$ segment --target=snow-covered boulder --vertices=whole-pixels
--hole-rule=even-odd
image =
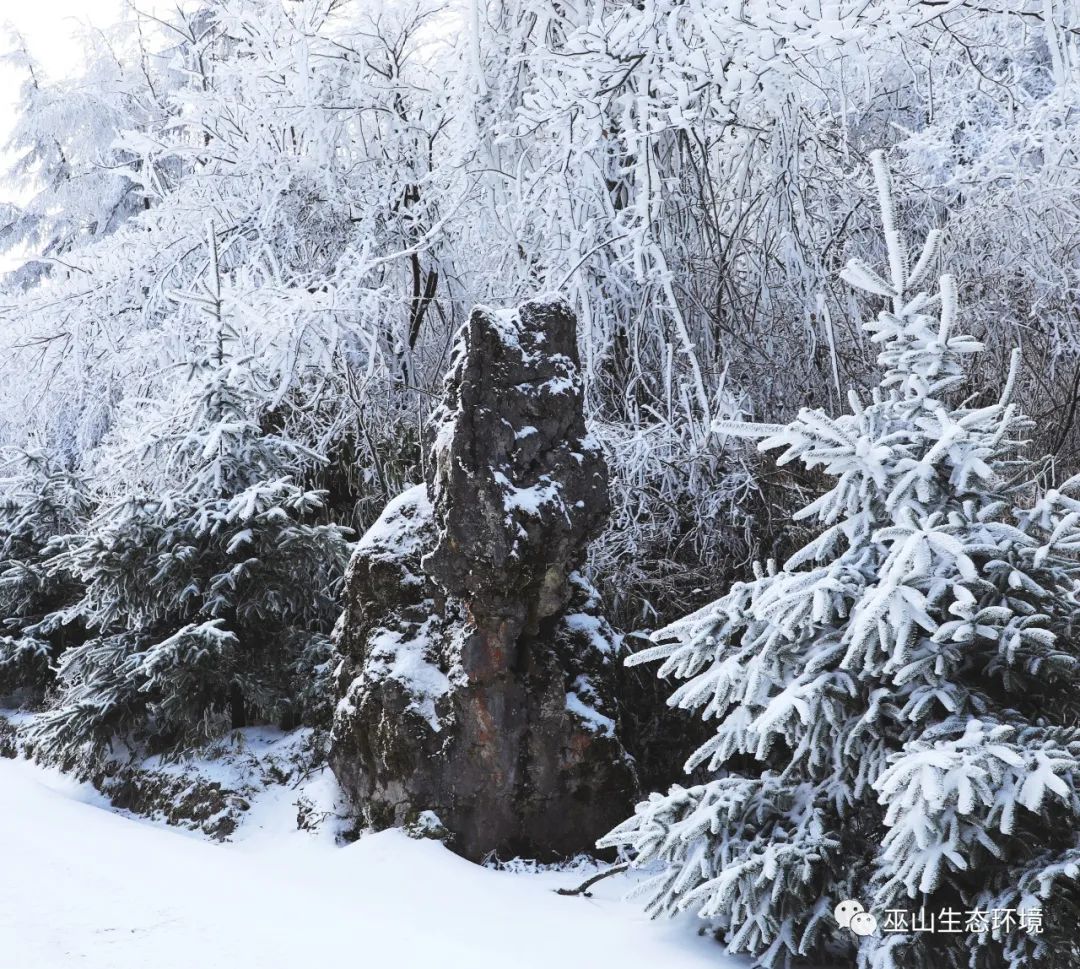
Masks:
[[[433,418],[428,481],[394,499],[361,541],[348,571],[346,606],[335,636],[342,660],[336,679],[340,692],[333,732],[330,764],[369,822],[377,827],[410,823],[430,811],[451,835],[451,846],[466,856],[559,856],[590,849],[626,807],[636,786],[632,763],[622,746],[611,683],[622,642],[599,612],[597,598],[577,569],[608,511],[606,466],[584,430],[574,314],[560,302],[533,302],[512,311],[475,310],[458,337],[441,405]]]

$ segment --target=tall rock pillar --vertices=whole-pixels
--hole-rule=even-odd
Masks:
[[[451,834],[451,846],[467,857],[562,856],[592,848],[595,839],[623,817],[635,792],[634,768],[619,739],[617,710],[610,686],[621,642],[599,612],[597,598],[577,569],[608,512],[606,466],[585,432],[574,315],[562,302],[532,302],[510,312],[477,308],[457,338],[442,402],[432,421],[428,480],[394,499],[360,542],[347,576],[346,608],[335,634],[341,661],[330,760],[338,779],[374,827],[403,824],[431,811]]]

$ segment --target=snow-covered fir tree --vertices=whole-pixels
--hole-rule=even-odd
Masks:
[[[90,510],[87,481],[70,467],[52,448],[40,445],[26,448],[9,447],[0,453],[0,666],[0,695],[22,700],[38,701],[51,678],[49,665],[64,648],[81,637],[81,627],[66,616],[63,610],[78,599],[78,586],[65,571],[51,569],[50,560],[61,551],[64,539],[78,527]]]
[[[1015,369],[995,401],[964,396],[965,363],[983,347],[955,331],[958,289],[946,274],[932,296],[920,287],[936,261],[941,233],[933,231],[912,263],[897,228],[888,170],[879,152],[874,159],[888,259],[885,276],[853,259],[844,280],[889,303],[864,329],[879,349],[880,384],[868,398],[850,393],[850,412],[838,416],[805,408],[787,425],[725,423],[723,433],[761,439],[759,447],[829,475],[834,485],[797,515],[817,523],[818,535],[781,565],[770,562],[724,597],[654,635],[655,645],[633,656],[633,663],[663,661],[659,673],[684,680],[670,702],[716,723],[716,733],[686,763],[704,782],[654,795],[601,843],[630,848],[638,866],[661,868],[644,886],[652,913],[691,910],[712,921],[732,952],[752,952],[761,966],[785,966],[800,958],[850,960],[867,969],[1075,967],[1080,859],[1080,730],[1076,729],[1080,659],[1075,637],[1080,573],[1080,480],[1039,492],[1036,463],[1017,459],[1027,422],[1011,402]],[[863,938],[836,924],[833,908],[849,898],[878,915],[879,931]],[[918,914],[960,913],[962,931],[930,934],[913,930]],[[1013,911],[971,925],[971,912]],[[1041,911],[1042,932],[1029,930],[1028,915]]]
[[[204,277],[195,291],[173,294],[179,316],[187,320],[193,349],[185,360],[183,343],[173,364],[189,375],[166,400],[127,409],[114,433],[112,468],[99,470],[98,509],[86,526],[49,564],[54,573],[73,576],[83,586],[82,598],[64,614],[79,619],[92,635],[60,656],[57,668],[58,696],[31,733],[42,755],[82,766],[94,763],[117,740],[175,747],[210,738],[230,728],[268,722],[292,724],[326,715],[323,678],[329,676],[329,633],[338,612],[336,593],[347,553],[346,530],[325,518],[325,494],[300,483],[321,458],[280,432],[290,401],[273,390],[255,347],[245,346],[228,319],[229,282],[219,261],[217,232],[209,227]]]

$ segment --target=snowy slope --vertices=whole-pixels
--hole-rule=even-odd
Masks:
[[[576,884],[582,876],[562,873],[514,874],[483,869],[460,859],[435,842],[413,840],[395,831],[369,836],[346,848],[295,830],[295,793],[283,788],[257,803],[234,843],[214,844],[197,835],[116,814],[91,788],[22,760],[0,760],[0,968],[13,969],[327,969],[340,966],[393,967],[400,969],[580,969],[615,966],[625,969],[720,969],[741,964],[726,959],[717,943],[695,936],[693,922],[657,923],[646,921],[637,906],[619,900],[628,883],[615,877],[597,885],[594,899],[559,897],[551,888]]]

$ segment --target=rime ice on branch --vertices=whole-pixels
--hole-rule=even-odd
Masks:
[[[563,855],[591,848],[595,838],[620,816],[635,788],[634,771],[620,741],[610,682],[621,642],[597,610],[596,596],[576,570],[608,511],[606,466],[585,433],[574,314],[561,302],[531,302],[509,313],[477,308],[458,337],[441,406],[433,417],[428,481],[393,500],[362,540],[349,570],[346,607],[336,634],[343,660],[337,678],[341,696],[334,723],[331,763],[340,781],[374,826],[409,823],[431,810],[450,833],[452,846],[471,859],[489,854]]]

